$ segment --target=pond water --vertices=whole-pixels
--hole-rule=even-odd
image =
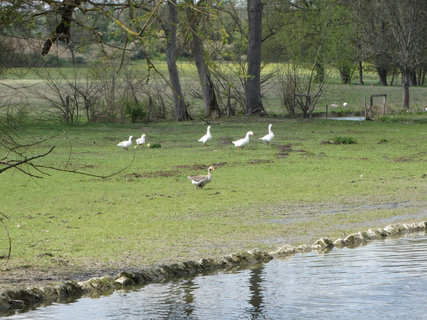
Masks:
[[[206,275],[164,283],[147,285],[137,290],[128,292],[116,292],[111,295],[95,299],[89,298],[81,298],[76,302],[68,304],[56,304],[9,317],[8,319],[196,319],[204,320],[213,319],[394,319],[427,319],[427,234],[417,234],[403,238],[372,242],[368,245],[354,249],[335,249],[326,254],[311,253],[294,255],[287,259],[275,259],[268,263],[249,269],[232,272],[222,272],[212,275]]]
[[[353,116],[351,117],[335,117],[329,118],[327,119],[334,120],[339,120],[356,121],[363,121],[367,119],[364,117],[359,117]]]

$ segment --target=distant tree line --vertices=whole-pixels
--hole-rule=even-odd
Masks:
[[[34,50],[44,57],[39,64],[45,67],[53,45],[61,42],[69,51],[74,63],[94,45],[99,46],[98,57],[108,57],[124,65],[128,59],[145,59],[151,73],[157,71],[151,59],[163,55],[167,57],[168,77],[162,78],[172,91],[176,119],[180,121],[191,119],[186,98],[182,89],[176,61],[183,56],[193,59],[197,67],[205,116],[215,118],[235,111],[230,102],[230,96],[244,105],[244,114],[266,114],[262,101],[262,87],[266,77],[260,77],[263,62],[282,62],[297,66],[307,66],[312,72],[310,82],[320,84],[324,82],[329,66],[338,69],[343,83],[350,83],[357,74],[359,84],[364,85],[363,65],[370,64],[374,66],[381,86],[394,82],[397,74],[401,75],[403,91],[403,108],[409,109],[409,86],[424,86],[427,67],[427,0],[250,0],[142,0],[110,1],[71,0],[55,1],[50,0],[28,1],[3,0],[0,5],[0,70],[25,64],[23,55],[25,52],[34,66]],[[220,61],[233,61],[235,78],[228,77],[219,66]],[[311,96],[311,85],[304,90]],[[241,92],[236,91],[237,86],[243,88]]]

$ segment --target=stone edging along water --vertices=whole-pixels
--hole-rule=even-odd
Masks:
[[[311,245],[303,245],[296,247],[285,245],[272,252],[268,252],[255,250],[241,253],[231,254],[218,259],[208,258],[202,258],[197,261],[189,261],[147,268],[134,272],[123,271],[114,277],[106,276],[98,278],[92,278],[86,281],[77,282],[73,281],[64,282],[59,284],[30,288],[23,290],[10,290],[3,292],[0,296],[0,312],[4,313],[16,309],[25,309],[33,306],[55,302],[69,302],[86,295],[94,297],[111,293],[115,290],[129,289],[151,283],[156,283],[177,278],[233,268],[244,267],[270,261],[277,257],[284,257],[299,253],[314,251],[326,252],[335,247],[340,248],[346,247],[354,248],[373,240],[383,239],[387,237],[398,237],[407,233],[427,231],[427,221],[418,223],[389,225],[384,228],[370,229],[368,231],[351,234],[343,239],[339,238],[334,241],[325,238],[321,238]]]

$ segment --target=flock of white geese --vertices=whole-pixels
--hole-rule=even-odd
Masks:
[[[253,131],[248,131],[245,136],[244,138],[238,140],[232,141],[235,147],[239,148],[243,147],[249,143],[249,138],[254,134]],[[268,144],[270,143],[269,142],[273,140],[274,136],[274,134],[271,128],[272,128],[272,124],[269,124],[268,129],[268,134],[259,139],[266,142]],[[212,135],[210,131],[211,127],[210,124],[207,128],[207,133],[198,140],[198,141],[204,143],[202,144],[207,145],[207,142],[211,140],[212,139]]]
[[[212,174],[211,171],[216,169],[210,165],[207,171],[207,175],[195,175],[187,177],[195,187],[196,189],[198,188],[202,189],[207,183],[211,182],[212,178]],[[252,131],[248,131],[244,138],[239,139],[232,142],[235,147],[239,149],[244,147],[245,145],[249,144],[250,138],[254,133]],[[198,141],[202,143],[207,146],[208,141],[212,140],[213,137],[211,133],[211,128],[210,124],[207,128],[206,134],[201,137]],[[268,129],[268,134],[260,138],[259,139],[269,144],[274,138],[274,134],[272,130],[272,124],[269,124]],[[128,140],[123,141],[117,144],[117,146],[127,150],[132,144],[133,136],[130,136]],[[141,137],[136,139],[136,144],[135,148],[146,143],[146,134],[142,134]]]

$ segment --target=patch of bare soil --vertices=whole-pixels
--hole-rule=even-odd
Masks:
[[[280,150],[279,151],[276,155],[276,158],[279,159],[285,158],[292,152],[296,152],[306,154],[310,154],[310,152],[305,151],[307,150],[299,149],[294,149],[293,146],[298,145],[300,144],[298,143],[293,144],[279,145],[276,147]]]
[[[169,177],[178,176],[182,175],[182,170],[190,170],[194,171],[199,170],[206,170],[211,164],[216,168],[221,167],[227,164],[227,162],[218,162],[220,163],[205,164],[201,164],[183,165],[175,166],[173,170],[160,171],[156,171],[143,173],[139,173],[135,172],[124,175],[128,182],[134,179],[148,178],[148,179],[152,178],[161,177]]]
[[[102,275],[108,275],[113,276],[118,274],[122,270],[126,268],[125,264],[120,269],[94,269],[90,267],[83,267],[77,268],[74,266],[68,266],[60,265],[46,269],[35,268],[29,265],[16,268],[7,268],[7,265],[0,269],[1,270],[0,281],[0,294],[7,290],[16,290],[37,287],[41,287],[45,285],[57,283],[65,281],[82,281],[90,279],[90,278]]]
[[[408,156],[404,156],[398,157],[392,160],[395,162],[410,162],[418,159],[427,154],[427,152],[421,152]]]
[[[404,209],[413,209],[419,213],[406,216],[402,216],[386,218],[376,221],[379,224],[389,224],[395,222],[395,219],[401,219],[402,217],[408,219],[421,218],[427,215],[427,201],[402,201],[400,202],[372,203],[358,203],[358,202],[347,204],[322,204],[312,205],[290,206],[288,205],[282,219],[274,220],[277,222],[286,224],[296,222],[303,222],[311,219],[315,216],[331,215],[338,214],[343,214],[355,212],[360,212],[381,210]],[[369,226],[362,223],[361,226]]]
[[[227,162],[221,162],[217,163],[213,163],[208,165],[206,164],[201,164],[183,165],[175,166],[175,168],[179,169],[183,169],[200,170],[205,170],[211,165],[215,167],[216,168],[221,167],[227,164]]]
[[[289,154],[292,150],[293,152],[292,146],[291,144],[288,144],[284,145],[279,145],[276,147],[280,150],[279,151],[276,155],[276,158],[279,159],[286,158]]]
[[[220,143],[218,144],[223,145],[232,145],[233,138],[231,137],[221,137],[220,139]]]
[[[254,159],[250,160],[246,163],[251,164],[257,164],[268,163],[272,163],[273,161],[274,160],[266,159]]]

